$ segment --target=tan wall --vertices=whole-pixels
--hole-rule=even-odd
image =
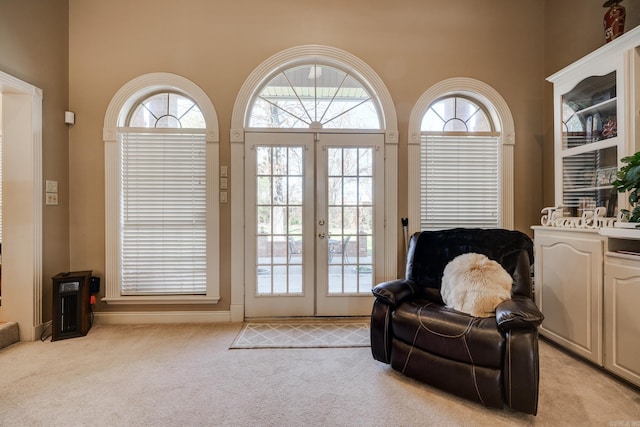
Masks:
[[[118,89],[130,79],[149,72],[164,71],[177,73],[194,81],[208,93],[219,114],[221,137],[221,163],[229,164],[229,124],[233,102],[246,76],[263,60],[285,48],[307,44],[322,44],[344,49],[361,58],[377,72],[388,87],[397,108],[400,132],[400,171],[405,170],[408,115],[419,96],[434,83],[452,76],[468,76],[485,81],[502,94],[512,111],[516,126],[516,228],[523,230],[539,222],[539,208],[553,204],[553,160],[551,88],[544,78],[603,44],[602,28],[603,0],[518,0],[455,0],[447,3],[428,0],[401,0],[393,2],[372,2],[368,0],[309,2],[286,0],[269,2],[250,0],[239,2],[192,0],[188,2],[160,1],[36,0],[1,0],[0,5],[0,69],[43,89],[43,178],[59,180],[60,206],[44,206],[43,239],[44,320],[50,318],[49,278],[61,270],[90,268],[102,276],[104,269],[104,195],[102,125],[107,104]],[[229,205],[221,209],[222,249],[221,276],[223,300],[217,309],[228,309],[230,263],[227,250],[231,240]],[[628,30],[640,24],[640,1],[626,0]],[[398,217],[406,216],[406,176],[400,176]],[[67,107],[77,112],[78,122],[69,132],[60,117]],[[238,193],[232,182],[231,197]],[[72,54],[68,56],[68,40]]]
[[[252,70],[268,57],[290,47],[309,44],[322,44],[345,50],[359,57],[377,72],[389,89],[398,113],[400,136],[400,170],[398,218],[407,215],[406,183],[407,126],[411,110],[422,93],[435,83],[450,77],[470,77],[486,82],[504,97],[514,117],[516,129],[515,169],[516,173],[516,228],[526,231],[538,221],[542,200],[541,184],[543,76],[543,30],[544,4],[538,0],[461,0],[449,1],[401,0],[389,2],[327,0],[322,2],[244,0],[239,2],[200,0],[187,1],[70,0],[70,107],[77,112],[77,124],[70,129],[70,163],[76,165],[71,171],[71,269],[90,268],[102,275],[104,268],[104,166],[102,132],[105,110],[112,97],[125,83],[142,74],[161,71],[179,74],[198,84],[210,97],[219,115],[221,142],[221,164],[230,164],[229,130],[233,104],[241,86]],[[241,230],[230,231],[230,205],[223,205],[221,213],[221,302],[215,309],[228,309],[230,294],[230,262],[228,250],[232,238],[241,238]],[[238,196],[240,190],[231,184],[230,198]],[[110,310],[105,305],[97,310]]]
[[[43,320],[51,320],[51,277],[59,272],[69,270],[68,149],[68,129],[64,122],[64,112],[68,106],[68,0],[1,0],[0,5],[0,70],[42,89],[43,93],[43,130],[42,145],[43,179],[58,180],[60,205],[43,207],[43,272]],[[3,301],[4,305],[12,301]]]
[[[545,49],[544,66],[545,78],[605,44],[603,25],[603,19],[607,9],[602,7],[604,0],[545,0]],[[552,91],[553,87],[551,83],[545,82],[544,122],[543,177],[544,206],[551,206],[555,205],[554,196],[553,127],[553,108]],[[628,0],[621,3],[626,9],[625,31],[640,25],[640,0]]]

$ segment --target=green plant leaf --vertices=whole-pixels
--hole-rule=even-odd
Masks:
[[[635,165],[632,167],[627,171],[625,179],[628,182],[638,183],[638,181],[640,178],[640,165]]]

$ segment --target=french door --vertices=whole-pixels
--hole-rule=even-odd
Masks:
[[[247,133],[245,141],[245,249],[245,317],[307,316],[346,316],[369,315],[372,303],[371,288],[381,276],[383,235],[383,135],[377,134]]]

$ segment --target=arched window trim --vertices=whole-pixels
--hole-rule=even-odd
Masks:
[[[269,132],[362,133],[368,132],[385,133],[385,221],[387,225],[385,229],[385,276],[390,279],[397,277],[398,242],[397,233],[397,198],[398,127],[395,107],[389,92],[377,73],[364,62],[348,52],[335,48],[319,45],[305,45],[291,48],[275,54],[259,65],[248,77],[241,88],[236,99],[232,115],[230,132],[231,152],[231,180],[237,188],[244,189],[244,149],[245,133],[256,129],[246,128],[251,101],[257,92],[274,74],[297,64],[306,63],[322,63],[342,69],[357,77],[370,91],[378,105],[378,109],[381,115],[381,130],[339,129],[264,129]],[[244,321],[244,238],[232,238],[231,257],[231,321]],[[231,197],[231,229],[241,233],[244,229],[244,197]]]
[[[219,187],[219,132],[217,115],[214,107],[206,93],[198,86],[184,77],[169,73],[150,73],[133,79],[124,85],[113,97],[106,111],[103,132],[103,139],[105,146],[105,301],[111,304],[213,304],[218,302],[220,298],[219,265],[219,197],[214,197]],[[207,181],[208,185],[207,208],[207,221],[209,225],[207,233],[208,260],[206,269],[212,272],[208,281],[206,295],[182,296],[174,296],[124,297],[120,296],[119,270],[119,175],[120,171],[119,152],[119,132],[127,128],[129,114],[140,101],[155,93],[168,91],[179,93],[193,100],[199,107],[205,119],[206,129],[192,129],[198,132],[204,132],[207,148]],[[205,321],[211,316],[210,312],[205,313],[189,312],[189,316],[183,318],[178,315],[175,321]]]
[[[319,45],[306,45],[291,48],[276,54],[264,61],[250,74],[240,90],[235,102],[232,115],[230,136],[232,142],[244,142],[244,133],[247,128],[249,111],[253,99],[262,87],[267,83],[277,74],[287,69],[298,65],[315,63],[328,65],[345,71],[357,78],[370,93],[378,105],[381,116],[381,131],[385,131],[385,143],[398,144],[398,135],[397,118],[394,104],[386,87],[378,75],[364,62],[348,52],[335,48]],[[362,132],[362,130],[345,129],[322,129],[321,132]],[[318,129],[302,129],[295,129],[300,132],[318,132]],[[283,129],[268,128],[269,131],[282,131]]]
[[[419,231],[420,205],[420,181],[412,178],[420,175],[420,146],[422,133],[421,128],[422,118],[430,106],[437,100],[449,95],[464,95],[469,96],[486,107],[500,137],[502,148],[502,227],[509,229],[514,229],[514,153],[515,137],[513,117],[505,101],[497,91],[485,83],[471,78],[457,77],[438,82],[422,94],[411,112],[409,123],[408,166],[408,202],[409,222],[412,232]]]

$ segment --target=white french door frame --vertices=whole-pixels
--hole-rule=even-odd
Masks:
[[[313,222],[314,210],[314,139],[312,133],[250,133],[246,134],[245,153],[245,232],[245,316],[253,317],[313,316],[315,311],[313,256],[315,243]],[[258,230],[257,226],[259,190],[256,183],[256,167],[258,159],[258,149],[265,149],[271,150],[280,148],[287,149],[302,149],[303,162],[302,173],[303,189],[301,202],[302,214],[302,231],[299,237],[302,243],[301,253],[294,256],[303,258],[293,265],[287,257],[289,251],[287,239],[277,242],[275,240],[289,235],[288,216],[286,228],[278,233],[273,229],[275,220],[271,217],[272,225],[265,231]],[[287,199],[284,205],[267,205],[262,207],[272,212],[279,208],[291,209]],[[301,289],[291,282],[299,280],[296,273],[301,270]],[[257,241],[263,241],[271,247],[265,249],[259,249]],[[258,262],[261,251],[266,251],[267,261]],[[267,282],[268,291],[258,291],[262,281]],[[278,179],[274,174],[265,178]],[[280,176],[288,180],[288,174]],[[265,270],[262,275],[260,269]],[[291,290],[290,285],[296,289]]]
[[[371,311],[373,300],[370,290],[377,282],[382,281],[384,266],[384,196],[384,137],[380,134],[348,134],[329,133],[318,135],[316,147],[316,225],[318,230],[316,235],[323,233],[326,237],[317,240],[316,281],[316,316],[367,316]],[[363,179],[371,179],[371,205],[361,205],[359,200],[349,208],[344,200],[335,206],[330,206],[328,183],[330,174],[328,157],[330,149],[340,151],[344,149],[358,149],[371,152],[371,177]],[[341,260],[337,264],[328,259],[330,232],[329,209],[348,210],[369,209],[373,212],[372,227],[369,234],[372,240],[369,249],[367,243],[367,237],[361,234],[359,221],[354,241],[347,240],[347,244],[351,244],[351,249],[347,248],[342,236],[339,240]],[[342,281],[343,291],[329,290],[333,281]],[[352,175],[341,177],[353,180],[360,180],[360,169]],[[345,256],[345,252],[351,252],[351,259]],[[352,234],[342,229],[343,234]],[[366,269],[373,265],[372,272]],[[354,286],[358,291],[353,291]]]
[[[370,288],[379,281],[385,280],[385,236],[384,135],[379,133],[317,133],[316,132],[247,132],[245,141],[244,206],[244,267],[245,286],[244,293],[244,317],[323,316],[360,316],[369,314],[372,302]],[[271,147],[289,148],[302,147],[304,154],[304,193],[301,236],[301,252],[293,255],[302,259],[286,260],[282,246],[287,244],[288,229],[275,231],[269,225],[259,233],[257,223],[259,191],[256,184],[258,151]],[[371,170],[370,185],[370,205],[372,227],[367,237],[352,229],[349,234],[357,233],[349,247],[357,252],[346,264],[343,258],[329,259],[328,203],[327,199],[328,165],[327,151],[339,151],[357,149],[361,152],[370,153]],[[292,269],[301,268],[302,288],[289,293],[288,282]],[[330,270],[333,281],[351,282],[343,292],[328,289]],[[361,272],[360,267],[374,267],[369,271]],[[269,248],[264,259],[264,244]]]
[[[234,104],[229,134],[230,148],[230,182],[234,190],[230,197],[231,209],[231,232],[238,235],[244,235],[244,213],[246,208],[244,202],[244,146],[246,133],[251,131],[248,127],[248,114],[254,101],[254,96],[267,79],[272,75],[273,71],[300,61],[307,63],[310,59],[336,65],[360,76],[370,89],[370,93],[374,94],[382,118],[380,130],[339,130],[343,132],[384,134],[384,192],[385,196],[384,217],[384,280],[391,280],[403,273],[397,269],[403,250],[399,245],[398,237],[401,227],[398,221],[398,192],[406,189],[398,189],[398,148],[399,138],[397,118],[394,102],[384,83],[373,69],[359,58],[345,51],[330,46],[312,45],[304,45],[292,47],[276,53],[257,66],[247,78],[240,89]],[[245,282],[244,239],[232,237],[230,258],[231,266],[231,298],[229,311],[231,321],[240,322],[245,318],[244,296]],[[331,132],[327,129],[323,129],[322,134]],[[307,132],[315,132],[311,128]]]

